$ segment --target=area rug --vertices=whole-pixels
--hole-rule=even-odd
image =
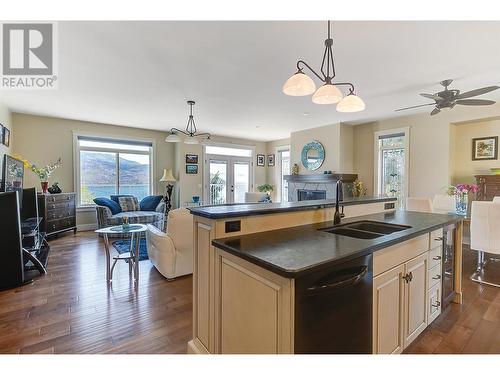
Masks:
[[[130,251],[130,239],[122,239],[124,240],[119,240],[112,242],[113,247],[121,254]],[[147,246],[145,237],[140,239],[139,248],[139,261],[145,260],[149,259],[147,251]]]

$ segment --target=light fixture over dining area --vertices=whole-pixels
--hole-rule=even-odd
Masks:
[[[184,142],[186,144],[194,144],[205,143],[210,140],[211,135],[208,133],[198,133],[195,123],[193,113],[193,107],[196,101],[190,100],[186,102],[189,106],[189,115],[188,120],[185,131],[175,128],[171,128],[170,133],[165,139],[166,142],[177,143],[182,141],[181,137],[179,137],[178,133],[185,135]]]
[[[285,83],[282,90],[286,95],[293,96],[305,96],[313,94],[312,101],[317,104],[337,104],[336,109],[340,112],[358,112],[365,109],[365,104],[361,98],[354,94],[354,85],[349,82],[334,82],[332,81],[336,74],[335,70],[333,54],[333,41],[330,30],[330,20],[328,24],[327,38],[324,43],[325,49],[319,74],[309,65],[304,60],[299,60],[296,65],[298,70]],[[303,72],[305,67],[316,76],[324,85],[316,89],[316,85],[313,79]],[[339,87],[346,86],[349,91],[345,97]]]

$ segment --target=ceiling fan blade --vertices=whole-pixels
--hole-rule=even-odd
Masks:
[[[491,105],[496,103],[496,102],[492,100],[476,99],[464,99],[460,100],[458,100],[457,99],[456,104],[461,105],[480,106],[483,105]]]
[[[438,108],[434,108],[430,114],[432,116],[437,114],[440,113],[441,110]]]
[[[488,86],[490,87],[485,87],[473,90],[459,94],[456,98],[457,99],[463,99],[472,97],[484,94],[495,90],[500,88],[500,86]]]
[[[440,101],[445,100],[436,94],[431,94],[421,93],[420,95],[426,98],[433,100]]]
[[[428,103],[430,104],[425,104],[419,105],[408,107],[397,109],[394,111],[400,111],[407,110],[415,108],[423,107],[424,106],[435,105],[435,103]]]

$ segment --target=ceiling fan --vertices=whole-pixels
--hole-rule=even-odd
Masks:
[[[434,100],[434,103],[430,103],[397,109],[394,111],[400,111],[427,106],[433,106],[435,107],[430,114],[435,115],[439,113],[443,108],[449,108],[451,109],[456,105],[478,106],[495,104],[495,101],[482,99],[467,99],[469,98],[481,95],[495,90],[500,88],[500,86],[491,86],[480,88],[462,93],[458,90],[454,89],[448,89],[448,86],[452,83],[453,79],[448,79],[440,82],[440,83],[444,88],[444,90],[434,94],[421,93],[420,95],[428,99]]]

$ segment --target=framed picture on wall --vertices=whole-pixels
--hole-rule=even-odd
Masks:
[[[269,156],[268,154],[268,166],[273,167],[271,166],[275,166],[275,156],[274,154],[270,154]]]
[[[265,166],[265,155],[261,154],[257,154],[257,166]]]
[[[3,139],[2,143],[7,147],[11,146],[10,145],[10,131],[7,127],[3,126],[2,125],[3,129],[2,134],[3,134],[2,139]]]
[[[498,136],[490,136],[492,137],[474,138],[472,140],[472,160],[476,161],[483,160],[494,160],[498,159]]]
[[[198,155],[194,154],[186,154],[186,163],[189,164],[198,164]]]
[[[198,165],[188,165],[190,164],[186,165],[186,174],[198,174]]]

